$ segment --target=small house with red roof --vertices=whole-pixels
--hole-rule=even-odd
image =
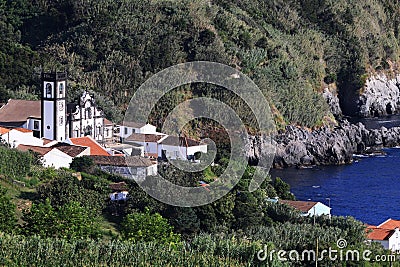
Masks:
[[[393,252],[400,251],[400,220],[389,219],[377,226],[373,226],[369,225],[366,229],[367,239],[370,241],[380,243],[385,249],[389,249],[393,251]]]
[[[38,146],[42,146],[43,144],[43,140],[34,136],[33,131],[28,129],[22,128],[12,128],[0,127],[0,135],[1,139],[11,147],[14,148],[21,144],[28,145]]]
[[[86,155],[88,156],[90,152],[90,148],[86,147],[78,146],[71,145],[63,143],[58,143],[50,147],[37,146],[25,145],[20,145],[16,148],[21,151],[31,151],[38,154],[40,156],[43,167],[53,167],[57,169],[62,167],[69,168],[73,158],[82,156]]]
[[[79,146],[89,147],[90,149],[90,155],[95,156],[110,156],[110,155],[107,150],[103,147],[90,136],[85,136],[83,137],[71,138],[66,141],[66,142],[74,145]]]
[[[331,208],[320,202],[306,201],[301,201],[283,200],[279,200],[279,203],[288,205],[289,206],[301,212],[302,216],[320,216],[324,215],[327,216],[331,216]]]

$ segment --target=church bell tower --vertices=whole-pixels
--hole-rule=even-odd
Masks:
[[[42,85],[41,104],[41,116],[42,120],[41,127],[41,136],[50,140],[65,141],[66,137],[66,102],[67,74],[64,72],[55,72],[53,73],[42,73],[41,78]]]

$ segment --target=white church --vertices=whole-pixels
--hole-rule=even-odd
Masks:
[[[113,137],[113,124],[104,123],[104,114],[102,110],[98,108],[94,99],[89,93],[84,92],[77,103],[66,103],[67,89],[67,77],[66,73],[54,72],[56,73],[42,73],[41,86],[41,100],[36,101],[18,100],[10,99],[4,106],[0,108],[0,126],[9,127],[17,127],[32,130],[35,137],[59,141],[64,141],[68,138],[73,138],[86,136],[90,136],[98,142],[102,142]]]

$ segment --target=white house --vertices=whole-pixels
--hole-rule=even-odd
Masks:
[[[124,157],[122,156],[90,156],[93,160],[95,164],[99,166],[102,170],[113,174],[117,174],[130,179],[134,179],[136,181],[144,181],[147,176],[157,175],[157,163],[152,161],[148,158],[137,156]]]
[[[200,142],[189,138],[183,137],[169,136],[163,139],[158,142],[158,149],[157,153],[159,158],[166,159],[173,159],[186,160],[194,158],[194,154],[197,152],[207,153],[207,144],[200,143]]]
[[[21,144],[28,145],[38,146],[42,146],[44,142],[42,139],[33,136],[33,131],[23,128],[8,128],[0,127],[0,135],[1,139],[11,147],[14,148]]]
[[[124,122],[124,125],[119,125],[119,130],[120,138],[123,140],[131,135],[135,133],[138,134],[156,134],[156,126],[154,126],[150,124],[133,122]]]
[[[389,219],[378,226],[368,226],[366,232],[367,230],[367,239],[370,241],[380,243],[385,249],[389,249],[394,252],[400,251],[400,221],[398,220]]]
[[[158,153],[159,149],[159,143],[163,140],[169,136],[162,134],[159,133],[155,134],[146,134],[134,133],[124,139],[124,143],[131,144],[136,144],[141,146],[144,147],[144,155],[148,157],[158,158],[161,155]]]
[[[292,207],[297,210],[301,212],[302,216],[323,216],[321,215],[331,216],[331,208],[320,202],[304,201],[279,200],[278,202]]]
[[[71,162],[73,158],[82,156],[86,155],[90,155],[90,148],[86,147],[78,146],[74,146],[62,143],[59,143],[51,147],[45,147],[25,145],[20,145],[16,148],[21,151],[30,151],[38,153],[41,157],[41,161],[44,167],[53,167],[57,169],[62,167],[69,168]]]
[[[125,182],[121,182],[117,183],[113,183],[109,185],[109,188],[114,192],[110,193],[110,200],[113,201],[123,201],[127,200],[128,194],[129,194],[128,189],[128,188]]]

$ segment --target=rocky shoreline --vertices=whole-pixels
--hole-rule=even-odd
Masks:
[[[362,123],[352,124],[345,120],[343,120],[334,128],[325,127],[311,132],[307,130],[293,126],[287,126],[285,132],[277,135],[275,138],[276,144],[276,152],[274,160],[273,167],[280,168],[294,166],[298,167],[315,165],[339,165],[352,163],[354,154],[366,154],[375,153],[385,147],[393,147],[400,144],[400,127],[394,127],[389,129],[382,127],[379,129],[367,129]]]
[[[298,167],[301,168],[316,165],[340,165],[352,163],[354,154],[370,154],[381,153],[381,149],[387,147],[392,147],[400,145],[400,127],[373,129],[367,129],[362,123],[352,124],[346,120],[341,120],[338,125],[332,128],[327,126],[313,131],[291,125],[286,127],[285,131],[278,134],[274,137],[276,144],[276,151],[273,163],[274,168]],[[251,162],[256,163],[260,157],[268,156],[268,151],[267,146],[260,137],[252,136],[246,151],[247,156]]]

